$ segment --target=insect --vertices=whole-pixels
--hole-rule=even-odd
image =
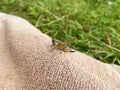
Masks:
[[[60,41],[61,40],[52,39],[52,43],[55,47],[51,50],[49,51],[55,50],[53,49],[58,49],[65,52],[74,52],[76,51],[67,46],[70,44],[74,42],[76,40],[74,39],[64,42]]]

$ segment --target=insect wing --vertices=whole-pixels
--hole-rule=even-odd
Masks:
[[[62,49],[64,49],[70,44],[76,40],[74,39],[71,40],[66,42],[62,42],[59,47]]]

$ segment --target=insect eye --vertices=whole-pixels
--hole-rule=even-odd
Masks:
[[[61,42],[58,40],[57,40],[53,39],[52,42],[53,45],[57,45]]]
[[[52,42],[53,46],[54,45],[58,44],[57,40],[53,39]]]

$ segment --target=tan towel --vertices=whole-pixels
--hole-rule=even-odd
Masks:
[[[61,52],[61,51],[56,49],[51,52],[48,51],[53,48],[52,45],[51,38],[48,36],[42,33],[37,29],[25,20],[18,17],[0,13],[0,90],[120,90],[120,67],[116,65],[111,65],[103,63],[77,51],[72,53],[68,52],[68,53]]]

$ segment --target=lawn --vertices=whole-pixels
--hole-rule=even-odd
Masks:
[[[79,51],[97,59],[103,62],[108,63],[112,63],[120,65],[120,14],[120,0],[1,0],[0,3],[0,11],[3,12],[15,15],[22,17],[26,19],[33,24],[33,25],[46,34],[47,34],[53,38],[59,39],[59,40],[63,41],[67,41],[75,37],[76,41],[69,46]]]

